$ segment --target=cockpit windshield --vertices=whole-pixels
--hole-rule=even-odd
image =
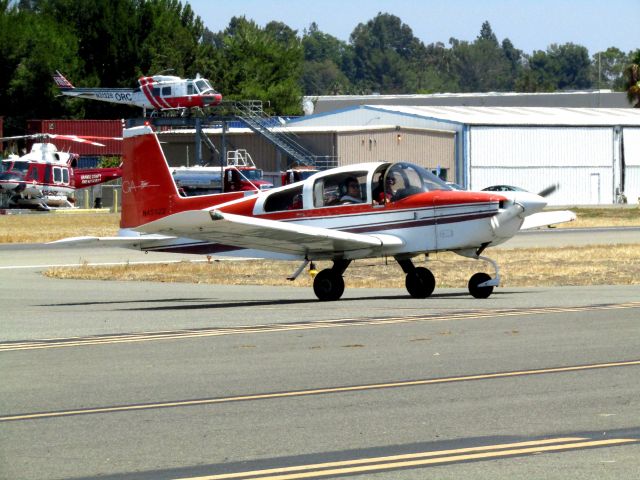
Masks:
[[[195,84],[200,94],[207,94],[216,93],[215,91],[206,79],[199,79],[195,81]]]
[[[12,164],[8,162],[2,162],[5,163],[9,163],[10,166],[7,167],[6,170],[14,172],[17,172],[26,173],[29,167],[29,162],[21,161],[14,161]]]
[[[421,166],[404,162],[400,162],[392,165],[385,173],[384,183],[386,196],[392,201],[397,201],[412,195],[420,193],[439,190],[444,191],[448,191],[453,190],[445,182]]]

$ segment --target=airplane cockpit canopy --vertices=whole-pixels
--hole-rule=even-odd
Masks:
[[[439,190],[444,191],[449,191],[453,189],[435,175],[419,165],[404,162],[400,162],[391,165],[386,171],[384,175],[384,184],[385,192],[393,201],[397,201],[412,195],[424,192],[435,191]]]

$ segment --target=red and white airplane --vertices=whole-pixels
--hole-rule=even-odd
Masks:
[[[448,250],[463,256],[488,261],[495,269],[495,277],[480,272],[472,276],[468,285],[470,293],[477,298],[487,298],[500,281],[497,263],[480,255],[486,248],[506,241],[520,230],[575,219],[573,212],[541,212],[547,203],[543,197],[529,192],[475,192],[454,190],[424,168],[410,163],[366,163],[346,166],[320,172],[300,182],[247,196],[240,192],[184,198],[179,194],[156,136],[148,126],[125,130],[121,231],[119,237],[67,239],[61,242],[106,242],[143,250],[211,254],[235,251],[247,256],[301,260],[301,265],[289,279],[295,279],[311,261],[330,260],[334,265],[315,275],[313,289],[319,300],[338,300],[344,292],[343,274],[353,260],[374,257],[394,257],[406,275],[406,287],[410,295],[417,298],[427,298],[433,291],[436,283],[430,269],[414,265],[412,259],[423,254]]]
[[[20,157],[16,156],[3,160],[0,172],[0,204],[6,204],[10,207],[26,207],[47,210],[51,207],[73,207],[71,194],[76,190],[88,187],[119,178],[122,173],[121,167],[107,168],[79,169],[75,168],[79,155],[72,153],[59,151],[55,145],[48,141],[52,139],[92,144],[99,146],[105,146],[95,140],[114,138],[53,134],[34,134],[25,136],[3,137],[0,141],[24,139],[34,139],[43,142],[33,144],[30,152]]]
[[[214,90],[208,80],[198,76],[194,79],[183,79],[177,76],[157,75],[146,77],[141,77],[138,81],[140,86],[136,89],[118,88],[75,88],[58,70],[53,77],[62,94],[69,96],[137,106],[146,109],[162,111],[176,109],[200,108],[218,105],[222,99],[222,95]]]

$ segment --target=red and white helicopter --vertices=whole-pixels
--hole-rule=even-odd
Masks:
[[[198,75],[195,79],[183,79],[177,76],[159,75],[141,77],[138,81],[140,86],[136,89],[118,88],[76,88],[57,70],[53,78],[63,95],[122,104],[132,105],[147,109],[160,111],[177,109],[202,108],[218,105],[222,100],[222,95],[214,90],[208,80],[202,78]]]
[[[301,260],[301,265],[289,279],[295,279],[311,261],[330,260],[334,265],[318,273],[313,281],[314,292],[320,300],[338,300],[344,291],[343,274],[353,260],[374,257],[394,257],[406,275],[406,287],[411,297],[426,298],[433,292],[435,285],[434,275],[427,268],[413,265],[412,259],[420,255],[446,250],[491,263],[497,272],[493,278],[485,273],[476,273],[469,281],[469,291],[476,298],[486,298],[500,282],[497,263],[480,255],[487,247],[507,241],[522,228],[531,228],[575,219],[573,212],[541,212],[547,203],[543,197],[529,192],[475,192],[454,190],[424,168],[413,164],[380,162],[351,165],[320,172],[300,182],[247,196],[240,192],[184,198],[179,194],[156,136],[149,127],[135,127],[124,132],[123,199],[120,237],[84,237],[59,241],[78,243],[104,242],[143,250],[211,254],[241,250],[243,256]]]
[[[73,199],[71,195],[75,190],[88,187],[119,178],[122,174],[122,167],[106,168],[80,169],[75,168],[79,157],[75,154],[58,150],[54,144],[48,141],[52,139],[92,144],[99,146],[105,146],[95,141],[104,138],[56,134],[34,134],[25,136],[3,137],[0,141],[31,139],[41,141],[32,145],[30,152],[20,157],[15,155],[2,161],[2,169],[0,173],[0,201],[10,207],[24,207],[48,210],[52,207],[73,207]]]

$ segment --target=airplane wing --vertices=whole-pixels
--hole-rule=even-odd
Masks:
[[[525,218],[520,230],[525,230],[558,224],[576,220],[576,214],[571,211],[565,210],[563,211],[555,211],[534,213],[526,217]]]
[[[324,228],[301,225],[297,223],[269,220],[224,213],[215,210],[211,211],[201,210],[183,212],[168,216],[145,225],[144,232],[164,234],[203,240],[250,249],[254,249],[294,255],[316,259],[328,259],[341,254],[348,258],[356,258],[375,251],[381,254],[391,254],[405,243],[397,236],[377,234],[365,235]]]

